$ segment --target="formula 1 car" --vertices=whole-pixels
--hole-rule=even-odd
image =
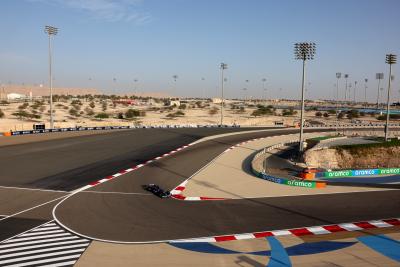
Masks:
[[[169,191],[165,191],[158,186],[159,185],[153,184],[149,184],[147,185],[143,185],[143,190],[144,188],[147,192],[148,191],[161,198],[167,198],[171,195]]]

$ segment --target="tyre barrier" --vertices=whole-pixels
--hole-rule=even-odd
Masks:
[[[157,126],[113,126],[91,127],[80,127],[58,128],[51,129],[35,130],[16,131],[4,132],[3,135],[6,136],[13,136],[20,135],[37,134],[45,133],[62,132],[85,131],[100,130],[128,129],[150,129],[155,128],[159,129],[170,128],[240,128],[240,125],[159,125]]]
[[[310,188],[326,188],[326,182],[316,181],[305,180],[293,179],[289,179],[275,176],[268,174],[263,170],[259,171],[255,165],[255,160],[261,156],[274,149],[284,146],[292,144],[298,143],[297,139],[296,141],[290,141],[285,143],[281,143],[265,148],[256,154],[253,159],[251,163],[251,169],[254,174],[258,177],[265,180],[275,183],[290,186]]]

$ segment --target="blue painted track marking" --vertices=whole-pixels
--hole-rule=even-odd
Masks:
[[[400,242],[390,238],[388,236],[382,235],[379,235],[375,236],[364,236],[357,238],[359,241],[368,247],[389,258],[396,261],[400,262]]]
[[[317,254],[327,252],[333,251],[346,248],[352,246],[358,242],[349,242],[327,241],[321,241],[323,242],[307,243],[302,243],[286,248],[287,254],[290,256],[297,256]],[[247,254],[261,256],[271,256],[271,251],[269,250],[256,251],[250,252],[236,251],[223,248],[216,245],[218,243],[196,242],[192,243],[188,242],[186,243],[169,243],[169,245],[177,248],[195,252],[213,254]]]
[[[265,238],[267,239],[270,245],[271,249],[271,256],[268,263],[267,267],[288,267],[292,266],[290,259],[286,251],[286,250],[278,240],[274,237],[269,237]]]

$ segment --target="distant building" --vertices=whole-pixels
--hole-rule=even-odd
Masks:
[[[169,107],[170,106],[174,106],[174,105],[178,107],[181,105],[181,101],[179,99],[175,100],[169,99],[167,103]]]
[[[21,100],[29,98],[25,95],[16,93],[11,93],[7,94],[7,100]]]
[[[222,99],[220,98],[212,98],[212,103],[216,104],[220,104],[222,101]]]

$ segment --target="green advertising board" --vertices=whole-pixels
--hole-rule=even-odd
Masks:
[[[385,168],[381,169],[372,169],[352,170],[343,170],[326,172],[316,173],[316,177],[332,178],[349,177],[366,176],[385,175],[396,174],[400,174],[400,168]]]

